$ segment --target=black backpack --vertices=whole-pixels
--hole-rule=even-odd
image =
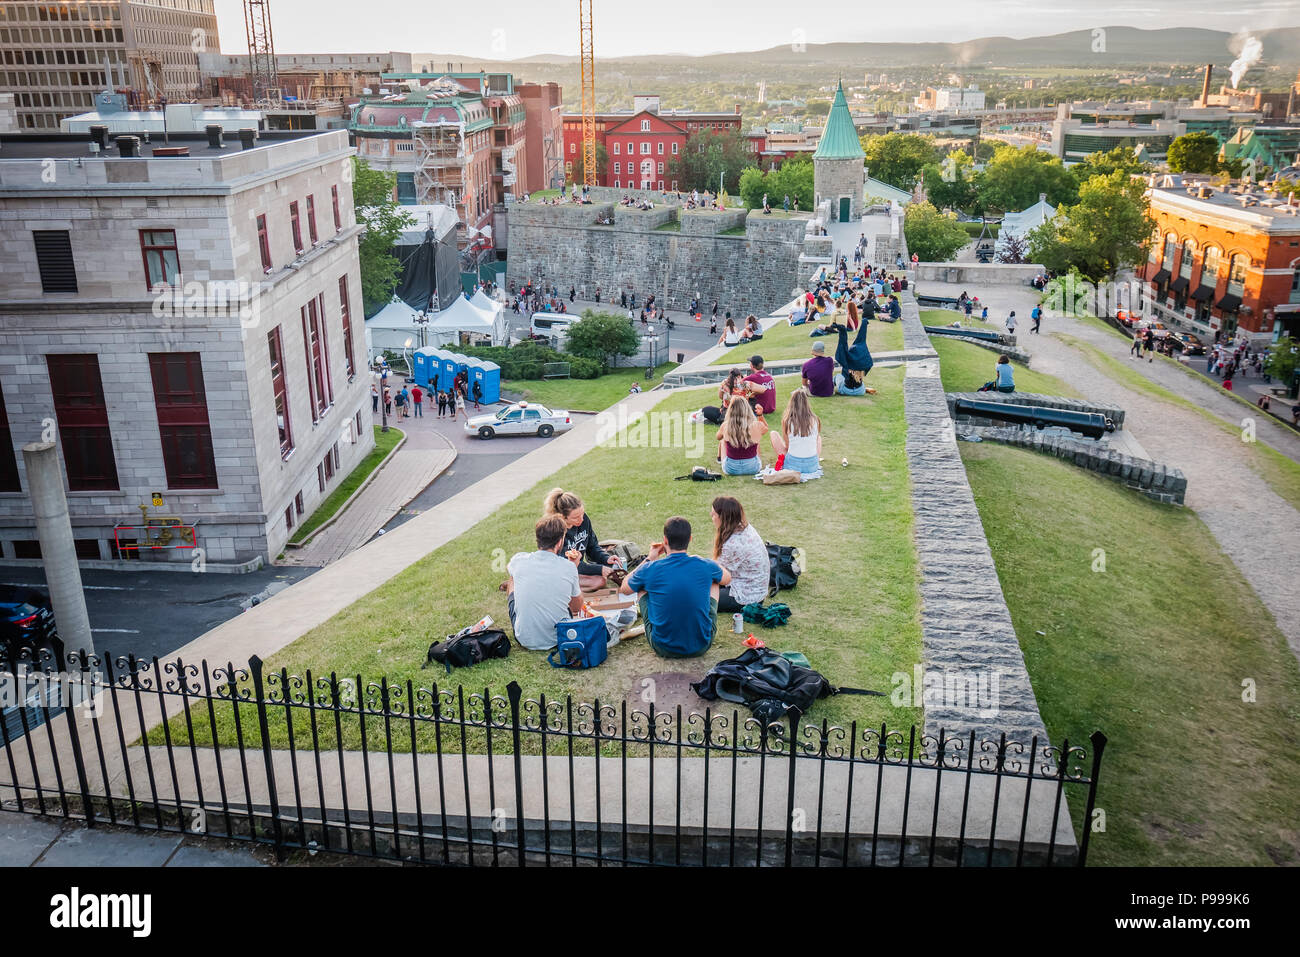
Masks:
[[[780,590],[795,588],[801,571],[794,561],[794,555],[795,547],[781,546],[767,543],[770,565],[769,596],[775,596]]]
[[[509,657],[510,639],[502,630],[484,630],[472,633],[462,633],[449,637],[444,641],[431,644],[428,650],[426,662],[422,667],[426,668],[436,661],[444,666],[449,675],[453,667],[467,667],[488,659]]]
[[[792,711],[802,715],[810,709],[815,700],[840,693],[882,696],[883,692],[834,687],[822,674],[810,668],[796,664],[769,648],[752,648],[735,658],[719,662],[699,681],[690,686],[704,700],[725,700],[743,704],[765,725],[780,720]]]

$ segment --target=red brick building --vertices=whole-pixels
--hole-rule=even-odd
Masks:
[[[1143,279],[1156,285],[1153,315],[1167,324],[1205,336],[1244,334],[1258,343],[1271,341],[1284,332],[1300,335],[1300,205],[1290,205],[1268,194],[1235,185],[1228,190],[1200,185],[1187,187],[1157,187],[1150,189],[1151,213],[1157,224],[1158,241],[1153,244],[1147,264],[1140,270]]]
[[[608,167],[604,177],[597,177],[597,185],[619,188],[674,190],[680,186],[670,175],[670,163],[681,151],[690,137],[703,130],[718,132],[741,129],[742,118],[738,107],[736,113],[697,113],[660,110],[658,95],[636,95],[632,111],[596,114],[596,133],[598,148],[603,145],[608,159]],[[581,114],[565,114],[563,118],[563,154],[566,179],[572,182],[580,173],[583,129]]]

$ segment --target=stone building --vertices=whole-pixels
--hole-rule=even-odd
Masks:
[[[131,157],[132,137],[122,137],[94,155],[85,136],[0,137],[0,247],[8,267],[0,276],[0,555],[8,559],[40,557],[21,448],[44,437],[57,437],[78,553],[84,559],[193,562],[198,547],[207,563],[239,563],[278,556],[291,532],[373,447],[355,218],[348,170],[352,153],[345,131],[308,134],[273,133],[244,149],[233,135],[214,148],[205,136],[173,135],[170,149],[188,154]]]
[[[57,131],[62,118],[93,110],[98,91],[117,89],[132,96],[134,109],[165,96],[174,102],[196,98],[200,88],[198,52],[220,48],[213,0],[103,0],[93,3],[51,3],[28,0],[8,0],[0,5],[0,85],[16,94],[20,129]]]
[[[833,221],[852,221],[861,218],[865,183],[865,156],[849,110],[841,83],[838,87],[825,128],[813,157],[814,167],[814,204],[819,207],[823,201],[830,201],[831,217]]]

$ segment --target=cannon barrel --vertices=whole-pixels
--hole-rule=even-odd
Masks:
[[[1001,334],[994,332],[969,328],[938,327],[924,326],[925,333],[967,337],[996,343],[1001,341]]]
[[[1097,439],[1114,430],[1114,423],[1101,413],[1066,410],[1022,405],[1007,402],[958,399],[954,403],[953,418],[965,415],[990,419],[1018,425],[1030,425],[1040,430],[1050,426],[1063,427],[1091,438]]]

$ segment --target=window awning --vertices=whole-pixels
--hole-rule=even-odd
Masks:
[[[1173,280],[1173,281],[1170,285],[1170,291],[1177,293],[1180,293],[1187,289],[1190,283],[1188,278],[1181,276]]]
[[[1170,270],[1162,268],[1151,277],[1150,281],[1158,285],[1167,282],[1171,276]]]
[[[1222,311],[1236,311],[1240,306],[1242,301],[1240,297],[1233,294],[1227,293],[1216,303],[1216,307]]]
[[[1192,292],[1191,298],[1196,301],[1205,301],[1213,299],[1214,291],[1213,287],[1201,286]]]

